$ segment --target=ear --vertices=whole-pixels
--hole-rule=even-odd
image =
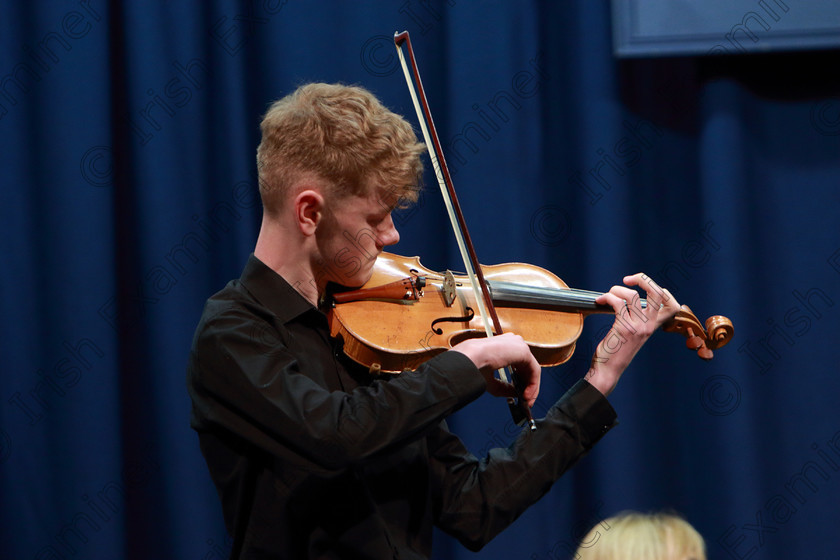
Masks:
[[[301,191],[294,199],[293,205],[297,227],[305,236],[309,236],[313,235],[323,217],[324,205],[324,198],[320,193],[314,190],[309,189]]]

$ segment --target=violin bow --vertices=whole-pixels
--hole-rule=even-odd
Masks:
[[[395,32],[394,39],[397,52],[432,164],[452,226],[465,268],[474,293],[479,314],[482,318],[487,338],[503,332],[465,221],[443,153],[422,83],[408,31]],[[518,425],[527,420],[530,430],[537,430],[529,407],[522,396],[522,389],[512,368],[498,370],[499,379],[514,386],[518,395],[517,399],[507,399],[514,420]],[[411,72],[403,52],[403,44],[407,50],[411,64]]]

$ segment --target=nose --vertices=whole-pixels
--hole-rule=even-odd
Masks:
[[[400,237],[399,233],[394,224],[391,213],[382,223],[382,226],[378,236],[378,240],[382,247],[393,245],[399,242]]]

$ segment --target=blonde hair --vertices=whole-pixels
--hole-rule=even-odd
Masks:
[[[700,534],[687,522],[677,515],[666,513],[645,514],[634,512],[623,512],[599,523],[583,538],[574,558],[581,560],[706,560],[705,542]]]
[[[363,88],[338,84],[310,83],[272,104],[261,122],[262,139],[256,153],[260,192],[265,210],[271,212],[281,209],[296,182],[305,178],[321,179],[328,195],[340,198],[350,195],[368,196],[374,188],[386,189],[403,204],[415,202],[418,196],[423,166],[420,156],[424,148],[405,119],[384,107],[375,96]]]

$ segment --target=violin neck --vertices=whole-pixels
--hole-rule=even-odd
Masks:
[[[496,281],[487,281],[493,301],[500,306],[531,307],[579,312],[590,314],[595,313],[614,313],[613,308],[608,305],[600,304],[595,301],[603,293],[576,289],[565,289],[525,286],[513,283]],[[646,300],[641,300],[642,307],[646,307]]]

